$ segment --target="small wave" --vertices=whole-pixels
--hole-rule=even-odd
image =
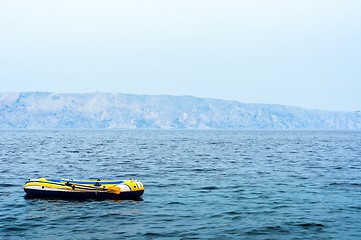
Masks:
[[[4,228],[5,232],[7,231],[14,232],[22,232],[26,230],[28,228],[24,226],[14,225],[16,226],[8,226]]]
[[[219,171],[219,169],[213,168],[195,168],[191,170],[194,172],[215,172]]]
[[[319,223],[302,223],[297,225],[306,229],[315,228],[323,228],[324,226],[323,224]]]
[[[258,235],[265,235],[277,233],[278,234],[285,234],[289,233],[289,231],[285,229],[280,226],[276,225],[277,226],[268,226],[260,228],[250,230],[245,233],[247,235],[253,236]]]
[[[161,235],[161,234],[150,232],[146,233],[143,235],[146,237],[160,237]]]
[[[10,187],[15,187],[19,185],[8,183],[1,183],[0,186],[5,188]]]
[[[168,205],[186,205],[184,203],[175,201],[173,202],[169,202]]]
[[[361,211],[361,206],[350,206],[351,209],[354,209],[359,211],[360,209]]]
[[[352,186],[361,187],[361,183],[351,183],[348,185]]]
[[[199,190],[215,190],[220,189],[218,187],[214,186],[209,186],[205,187],[199,188]]]
[[[209,154],[205,154],[199,153],[201,154],[195,154],[196,157],[208,157],[211,155]]]
[[[333,182],[335,183],[330,183],[329,186],[339,186],[354,187],[361,187],[361,183],[355,183],[339,182]]]
[[[213,214],[208,217],[212,219],[214,218],[217,219],[225,217],[224,216],[224,214],[216,213],[218,214]]]
[[[245,190],[241,188],[236,188],[239,186],[232,187],[234,190],[231,191],[235,193],[243,192],[245,191]]]
[[[68,150],[70,151],[66,151],[69,153],[79,153],[79,150]]]
[[[152,232],[148,232],[143,235],[143,236],[147,238],[171,238],[175,236],[173,235],[179,234],[179,232],[167,233],[158,233]]]
[[[13,195],[9,193],[0,193],[0,197],[8,197]]]
[[[231,215],[238,215],[242,213],[235,211],[227,211],[229,212],[224,212],[224,214]]]
[[[164,184],[158,183],[160,184],[147,184],[147,187],[151,187],[166,188],[173,188],[171,187],[180,186],[176,183],[170,183]],[[186,184],[183,184],[184,187]]]

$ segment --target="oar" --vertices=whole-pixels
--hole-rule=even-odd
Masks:
[[[116,194],[120,194],[120,188],[118,187],[112,186],[104,187],[106,186],[102,187],[90,186],[85,186],[81,184],[78,184],[70,183],[72,187],[73,186],[77,188],[88,190],[99,190],[111,192]]]
[[[32,182],[47,183],[56,185],[60,186],[64,186],[75,187],[85,190],[99,190],[111,192],[116,194],[120,194],[120,188],[115,186],[103,187],[92,186],[80,184],[71,183],[71,181],[63,182],[64,183],[59,182],[55,182],[44,179],[39,180],[35,179],[33,179]]]
[[[65,183],[65,185],[70,184],[79,188],[79,187],[85,189],[93,189],[107,191],[118,194],[120,194],[120,188],[118,187],[113,186],[103,187],[88,185],[87,184],[73,183],[70,181],[69,181]]]

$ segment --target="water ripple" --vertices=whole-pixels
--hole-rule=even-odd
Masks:
[[[263,239],[361,239],[361,201],[360,180],[361,132],[305,131],[114,131],[3,131],[0,140],[0,172],[3,180],[0,195],[0,235],[5,239],[46,239],[49,235],[56,239]],[[126,178],[141,179],[146,188],[142,201],[107,201],[85,200],[81,201],[33,199],[25,198],[22,186],[27,179],[36,177],[97,178]]]

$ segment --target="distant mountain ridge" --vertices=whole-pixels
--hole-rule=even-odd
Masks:
[[[0,93],[0,129],[114,129],[253,129],[323,129],[352,130],[361,129],[361,111],[349,112],[310,110],[297,107],[263,104],[249,104],[233,101],[199,98],[188,96],[173,96],[161,95],[157,96],[145,95],[136,95],[117,93],[72,93],[66,94],[42,92],[20,92],[16,93]]]

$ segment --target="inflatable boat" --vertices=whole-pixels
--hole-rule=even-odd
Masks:
[[[84,180],[62,179],[50,179],[41,178],[37,179],[31,179],[26,182],[24,186],[24,190],[27,197],[38,198],[61,198],[68,199],[66,198],[85,199],[139,199],[142,195],[144,191],[144,185],[138,180],[99,180],[101,179],[93,180]]]

